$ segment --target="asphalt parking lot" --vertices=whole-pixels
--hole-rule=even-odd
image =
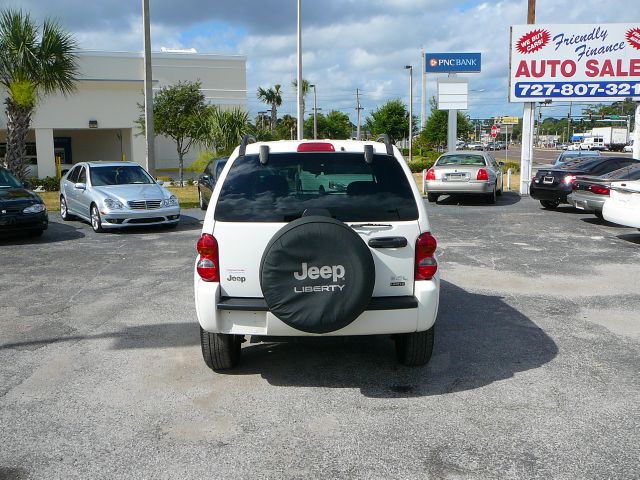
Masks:
[[[192,268],[203,212],[187,210],[177,230],[138,230],[95,235],[88,224],[63,221],[52,213],[50,228],[41,239],[0,239],[0,478],[423,478],[445,479],[490,478],[588,479],[637,477],[640,470],[640,314],[640,231],[600,223],[596,218],[564,206],[554,212],[542,211],[536,201],[506,193],[495,206],[449,198],[428,207],[433,231],[439,241],[442,287],[434,355],[428,367],[406,369],[395,362],[392,342],[385,338],[325,339],[283,344],[245,344],[242,367],[228,374],[213,374],[202,361],[193,303]]]

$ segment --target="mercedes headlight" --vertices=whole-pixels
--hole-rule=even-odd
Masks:
[[[171,195],[168,199],[164,199],[163,204],[164,207],[178,206],[179,205],[177,197],[175,195]]]
[[[44,204],[37,203],[25,208],[22,213],[31,214],[36,213],[40,213],[46,210]]]
[[[124,205],[119,201],[114,199],[108,198],[104,200],[104,204],[108,209],[112,210],[116,210],[123,209]]]

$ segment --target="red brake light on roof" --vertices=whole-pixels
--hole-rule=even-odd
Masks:
[[[204,233],[197,242],[197,250],[200,255],[197,265],[197,272],[204,281],[211,282],[220,282],[219,257],[218,243],[213,235]]]
[[[478,171],[476,180],[483,180],[485,181],[489,180],[488,172],[487,169],[483,168],[480,168]]]
[[[332,143],[324,142],[306,142],[298,145],[297,152],[335,152],[335,148]]]
[[[428,181],[432,180],[436,180],[435,170],[432,168],[430,168],[426,173],[426,180]]]
[[[434,254],[437,248],[437,242],[430,232],[426,232],[418,237],[416,242],[415,259],[415,280],[431,280],[436,273],[438,267]]]
[[[610,195],[610,189],[607,187],[599,185],[592,185],[590,188],[591,192],[592,192],[599,195]]]

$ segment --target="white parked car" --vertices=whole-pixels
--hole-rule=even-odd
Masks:
[[[632,142],[629,144],[624,146],[623,151],[625,152],[632,153],[633,151],[633,142]]]
[[[231,369],[239,362],[243,338],[314,336],[391,335],[395,340],[398,358],[404,365],[423,365],[431,356],[434,338],[434,324],[438,310],[440,281],[435,253],[437,243],[432,234],[425,206],[410,171],[397,148],[384,138],[385,143],[339,140],[250,143],[245,139],[228,160],[214,189],[197,246],[194,274],[195,300],[204,362],[214,370]]]
[[[610,196],[603,205],[603,217],[607,221],[621,225],[640,229],[640,180],[634,181],[612,182],[610,189]]]

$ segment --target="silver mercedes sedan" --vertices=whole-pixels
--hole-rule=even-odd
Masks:
[[[479,194],[484,195],[488,203],[496,203],[496,195],[501,195],[503,190],[503,176],[500,163],[488,152],[470,151],[456,151],[443,154],[425,174],[428,202],[436,202],[441,194]]]
[[[156,182],[139,164],[132,162],[83,162],[75,165],[60,181],[60,214],[65,221],[78,217],[89,222],[96,233],[109,229],[148,225],[164,225],[170,228],[177,226],[180,218],[180,207],[177,198],[162,186],[162,182]]]

